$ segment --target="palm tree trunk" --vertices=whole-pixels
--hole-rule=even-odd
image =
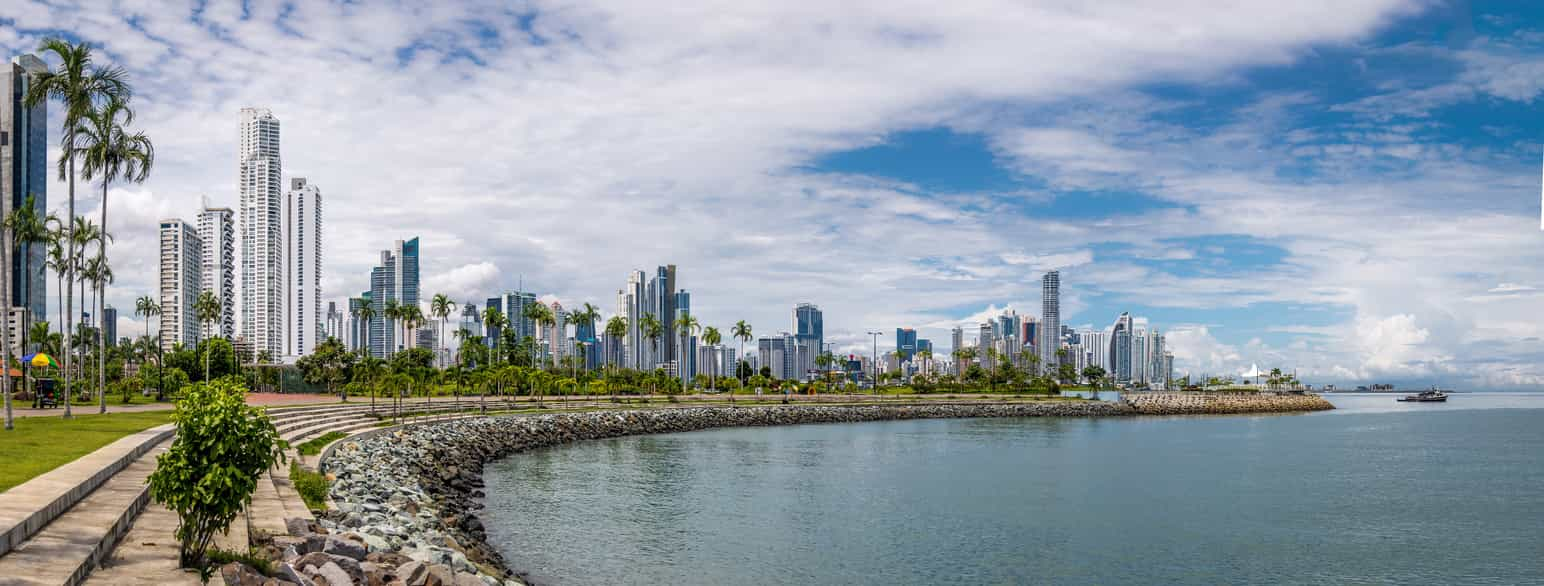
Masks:
[[[14,430],[14,423],[12,407],[12,382],[10,374],[10,368],[11,346],[9,336],[9,310],[11,306],[10,291],[10,270],[5,270],[0,278],[0,289],[4,289],[0,296],[0,310],[4,310],[6,323],[0,326],[0,354],[0,371],[4,371],[0,378],[3,382],[4,410],[4,430]],[[11,238],[7,234],[0,233],[0,257],[7,259],[11,258],[9,251]]]
[[[97,284],[97,302],[96,309],[98,317],[98,382],[100,390],[99,399],[99,413],[106,413],[105,400],[106,383],[105,374],[106,346],[105,341],[105,291],[106,279],[104,278]],[[105,242],[108,236],[107,227],[108,181],[103,180],[103,194],[101,204],[101,229],[102,233],[99,239],[99,255],[105,270],[106,264]]]
[[[75,157],[73,153],[64,153],[68,158],[68,198],[65,237],[66,286],[64,319],[61,325],[65,346],[69,345],[71,319],[70,315],[73,311],[75,255],[73,239],[74,234],[75,188]],[[71,402],[73,397],[70,387],[70,351],[66,348],[62,375],[65,397],[63,418],[68,419],[72,418]]]

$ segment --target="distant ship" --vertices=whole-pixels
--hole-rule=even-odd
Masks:
[[[1434,389],[1425,391],[1415,395],[1410,395],[1397,399],[1398,402],[1445,402],[1447,399],[1447,394],[1440,390]]]
[[[1356,392],[1395,392],[1395,387],[1391,384],[1374,384],[1369,386],[1359,386],[1356,388]]]

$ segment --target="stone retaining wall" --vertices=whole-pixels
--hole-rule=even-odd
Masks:
[[[1135,392],[1123,394],[1123,401],[1138,414],[1150,415],[1218,414],[1271,413],[1329,410],[1335,408],[1328,401],[1317,395],[1303,394],[1247,393],[1159,392]]]

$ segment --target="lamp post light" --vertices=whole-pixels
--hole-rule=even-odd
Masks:
[[[878,368],[877,355],[877,337],[883,334],[883,332],[875,331],[870,331],[866,334],[870,335],[873,341],[873,361],[871,383],[875,392],[876,399],[879,399],[879,393],[877,375]]]

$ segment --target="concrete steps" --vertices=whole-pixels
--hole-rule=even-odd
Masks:
[[[163,440],[150,449],[27,540],[13,547],[9,553],[0,559],[0,575],[10,584],[79,585],[91,570],[98,565],[129,530],[136,516],[149,502],[148,478],[155,468],[155,458],[170,445],[170,440]]]
[[[0,556],[5,556],[10,550],[35,534],[101,486],[120,471],[139,459],[148,451],[170,437],[174,432],[173,425],[167,424],[126,436],[102,448],[12,488],[0,494]]]

